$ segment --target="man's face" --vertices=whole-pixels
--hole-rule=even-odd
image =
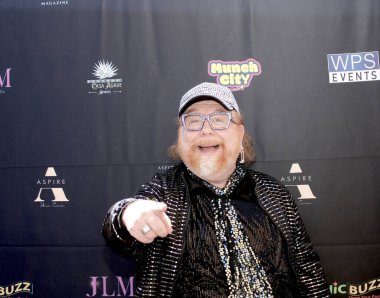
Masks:
[[[178,151],[181,159],[192,172],[201,178],[218,187],[224,187],[228,179],[236,167],[236,161],[241,150],[242,142],[244,134],[244,126],[240,124],[236,124],[231,122],[228,128],[224,130],[213,130],[210,126],[207,120],[200,131],[186,131],[182,124],[178,131]],[[205,100],[194,103],[187,108],[184,114],[195,113],[199,113],[204,115],[208,115],[215,112],[226,112],[227,110],[220,104],[212,100]],[[232,118],[235,122],[240,123],[239,115],[236,111],[232,111]]]

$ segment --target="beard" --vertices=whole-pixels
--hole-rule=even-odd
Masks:
[[[205,156],[201,156],[198,158],[191,158],[191,155],[189,165],[187,165],[196,175],[204,179],[208,177],[214,176],[224,164],[224,159],[221,157],[217,156],[209,157]]]
[[[191,145],[185,145],[178,141],[178,152],[181,159],[186,165],[190,171],[194,173],[197,176],[211,183],[214,181],[220,180],[230,176],[235,168],[237,157],[235,153],[228,151],[223,141],[217,138],[208,138],[206,139],[201,139]],[[204,153],[200,147],[205,148],[211,151],[210,154]],[[212,152],[213,148],[211,148],[217,144],[216,152]]]

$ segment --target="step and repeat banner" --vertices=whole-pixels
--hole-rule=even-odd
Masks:
[[[0,8],[0,297],[134,297],[134,260],[120,257],[107,247],[100,233],[103,219],[109,207],[118,200],[129,196],[155,173],[168,170],[173,164],[165,152],[176,137],[176,116],[180,98],[188,89],[203,81],[216,82],[231,88],[245,117],[246,129],[254,138],[258,161],[252,167],[274,176],[289,188],[297,201],[300,211],[325,270],[333,297],[380,297],[380,69],[379,62],[380,40],[380,2],[373,0],[265,0],[195,0],[189,1],[103,0],[50,1],[38,0],[1,0]]]

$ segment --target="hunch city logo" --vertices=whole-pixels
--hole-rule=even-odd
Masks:
[[[91,91],[89,91],[89,94],[99,94],[97,95],[116,93],[121,93],[122,83],[122,78],[114,78],[118,73],[118,69],[112,62],[101,60],[99,60],[94,66],[92,74],[98,79],[94,80],[87,80],[87,83],[91,85]]]
[[[302,204],[307,202],[303,200],[312,200],[316,198],[311,189],[309,184],[313,178],[309,175],[303,175],[300,165],[297,163],[293,163],[289,171],[289,175],[281,177],[281,182],[284,183],[286,187],[292,189],[296,188],[299,192],[297,193],[292,192],[298,200],[302,200]]]
[[[244,61],[231,61],[213,60],[209,61],[208,66],[208,75],[216,77],[217,83],[227,87],[231,89],[231,91],[237,91],[242,90],[248,87],[255,76],[259,76],[261,73],[261,66],[259,62],[252,58],[250,58]]]
[[[66,184],[66,180],[58,178],[56,173],[54,167],[49,167],[46,172],[45,177],[41,179],[38,179],[36,184],[40,187],[37,197],[34,201],[40,204],[40,207],[64,207],[65,203],[69,202],[62,187],[62,186]],[[49,200],[50,202],[46,204],[45,200]]]
[[[4,88],[11,88],[11,78],[10,74],[11,72],[11,68],[7,68],[2,76],[1,72],[0,75],[0,94],[4,94],[5,92]]]

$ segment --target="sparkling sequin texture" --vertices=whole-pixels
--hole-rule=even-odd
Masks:
[[[203,244],[212,256],[212,251],[216,255],[216,246],[208,248],[204,243],[194,242],[190,244],[188,229],[191,225],[190,219],[192,215],[190,187],[184,176],[185,168],[182,163],[166,172],[157,174],[146,184],[141,186],[135,196],[136,199],[147,199],[165,202],[168,207],[167,214],[172,221],[173,233],[165,238],[158,238],[150,245],[142,245],[134,240],[120,223],[118,219],[121,212],[129,203],[130,199],[121,200],[112,206],[105,219],[103,227],[103,235],[109,245],[122,255],[129,256],[134,255],[138,263],[136,278],[136,290],[135,297],[183,297],[174,295],[175,284],[183,277],[180,268],[187,267],[194,270],[191,254],[190,262],[186,261],[186,245],[194,245]],[[279,268],[283,258],[273,258],[278,252],[277,247],[268,248],[262,246],[262,243],[270,243],[270,239],[260,239],[257,243],[251,241],[269,233],[252,234],[250,229],[256,225],[254,219],[247,222],[243,218],[239,217],[245,228],[251,226],[246,232],[249,236],[250,242],[262,265],[265,269],[272,286],[275,297],[330,297],[324,274],[317,255],[313,249],[311,243],[298,212],[297,207],[288,190],[271,177],[262,173],[247,170],[248,188],[253,191],[258,203],[259,210],[274,224],[260,223],[261,228],[270,229],[274,225],[283,238],[286,256],[290,271],[282,270],[281,275],[275,274]],[[223,273],[219,284],[227,284],[222,265],[217,256],[214,268],[208,268],[215,263],[206,256],[202,261],[207,263],[207,269],[200,266],[200,270],[218,274],[220,267]],[[231,201],[239,215],[245,214],[246,209],[256,208],[254,204],[246,208],[243,202]],[[281,289],[294,286],[299,294],[294,295]],[[295,282],[289,284],[288,273],[294,274]],[[186,297],[196,297],[188,287],[189,292]],[[194,231],[200,235],[213,231]],[[266,259],[271,260],[274,267],[267,264]],[[227,297],[223,295],[207,296],[208,297]],[[206,283],[204,290],[209,288]],[[277,237],[275,232],[272,236]],[[269,250],[270,254],[266,255]]]
[[[245,174],[245,168],[239,164],[223,189],[216,187],[202,180],[202,183],[215,194],[211,201],[212,209],[214,217],[214,222],[217,238],[219,255],[223,265],[225,272],[229,289],[229,297],[273,297],[271,286],[267,279],[266,274],[250,245],[248,239],[243,230],[242,224],[238,218],[238,216],[229,196],[235,189]],[[194,179],[196,175],[192,175]]]

